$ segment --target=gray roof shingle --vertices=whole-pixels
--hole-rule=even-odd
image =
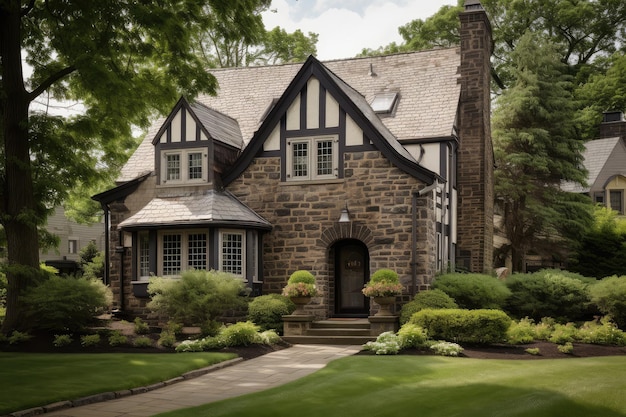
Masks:
[[[460,62],[459,48],[451,48],[373,57],[356,58],[323,62],[324,66],[362,97],[366,103],[371,103],[377,93],[391,91],[399,93],[399,100],[394,116],[380,118],[372,111],[366,116],[375,118],[380,123],[398,140],[445,137],[452,136],[460,94],[458,67]],[[261,119],[275,99],[280,97],[303,65],[299,63],[274,66],[234,68],[212,70],[219,84],[217,96],[204,95],[197,98],[198,102],[233,119],[238,123],[244,142],[248,143],[262,123]],[[128,181],[147,171],[154,170],[154,150],[150,142],[165,120],[160,118],[150,127],[145,139],[123,168],[118,181]]]
[[[248,207],[231,194],[227,192],[220,192],[209,190],[203,194],[193,194],[156,197],[136,213],[119,224],[121,228],[131,228],[152,227],[161,225],[174,226],[197,226],[211,224],[223,226],[233,225],[265,229],[271,229],[271,224]]]
[[[580,185],[572,182],[567,182],[561,185],[561,189],[569,192],[584,193],[589,192],[607,162],[613,151],[621,140],[618,136],[613,138],[599,139],[589,141],[585,145],[585,149],[583,153],[584,162],[583,163],[588,172],[587,183],[586,188]]]

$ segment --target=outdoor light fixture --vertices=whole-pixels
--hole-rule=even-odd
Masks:
[[[346,206],[341,210],[341,214],[339,219],[338,222],[341,223],[350,223],[351,221],[349,212],[346,203]]]

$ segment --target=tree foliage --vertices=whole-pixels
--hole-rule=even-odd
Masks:
[[[584,185],[587,173],[582,169],[582,152],[584,146],[573,121],[574,110],[571,77],[566,74],[557,51],[550,41],[537,34],[527,32],[519,41],[516,50],[512,53],[514,84],[497,99],[493,125],[494,154],[496,159],[495,182],[496,203],[499,207],[502,215],[502,229],[509,240],[514,271],[522,271],[524,258],[538,236],[557,233],[563,238],[575,238],[590,222],[590,200],[560,190],[561,181],[570,181]]]
[[[258,37],[259,27],[250,23],[258,18],[249,15],[248,5],[257,1],[219,1],[164,0],[158,4],[105,0],[94,2],[55,0],[40,1],[0,0],[0,140],[0,221],[6,232],[9,261],[6,317],[2,331],[8,332],[23,323],[19,294],[30,285],[38,267],[37,226],[42,224],[51,209],[67,198],[69,191],[81,185],[91,186],[96,178],[111,179],[136,143],[132,137],[132,127],[145,127],[155,114],[166,112],[180,95],[191,97],[201,92],[210,93],[216,89],[215,80],[193,48],[196,37],[216,21],[229,22],[229,34],[250,38]],[[62,117],[52,115],[44,104],[51,100],[79,102],[82,109],[77,115]],[[33,72],[23,73],[23,60]]]

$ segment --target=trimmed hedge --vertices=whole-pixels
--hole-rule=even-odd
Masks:
[[[423,291],[416,294],[413,300],[402,306],[400,317],[400,324],[402,325],[408,322],[413,314],[421,310],[428,308],[436,309],[439,308],[457,308],[459,307],[451,297],[441,290],[433,289],[434,290]]]
[[[283,334],[283,316],[291,314],[295,310],[296,306],[288,297],[278,294],[267,294],[255,298],[248,304],[248,319],[260,326],[261,330],[274,330],[280,334]]]
[[[478,274],[468,274],[452,273],[439,276],[433,282],[432,288],[441,290],[453,298],[460,308],[471,309],[502,309],[511,293],[505,283],[490,275]]]
[[[611,316],[620,329],[626,329],[626,276],[611,276],[603,279],[590,287],[589,291],[592,302],[596,305],[601,312]]]
[[[424,309],[414,314],[408,323],[417,325],[426,330],[429,338],[457,342],[484,344],[498,343],[507,340],[507,331],[511,324],[511,320],[502,310],[482,309],[475,310],[457,309]]]

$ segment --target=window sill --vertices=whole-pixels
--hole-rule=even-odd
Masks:
[[[294,180],[282,181],[280,185],[293,186],[312,185],[335,184],[341,184],[346,181],[343,179],[319,179],[315,180]]]

